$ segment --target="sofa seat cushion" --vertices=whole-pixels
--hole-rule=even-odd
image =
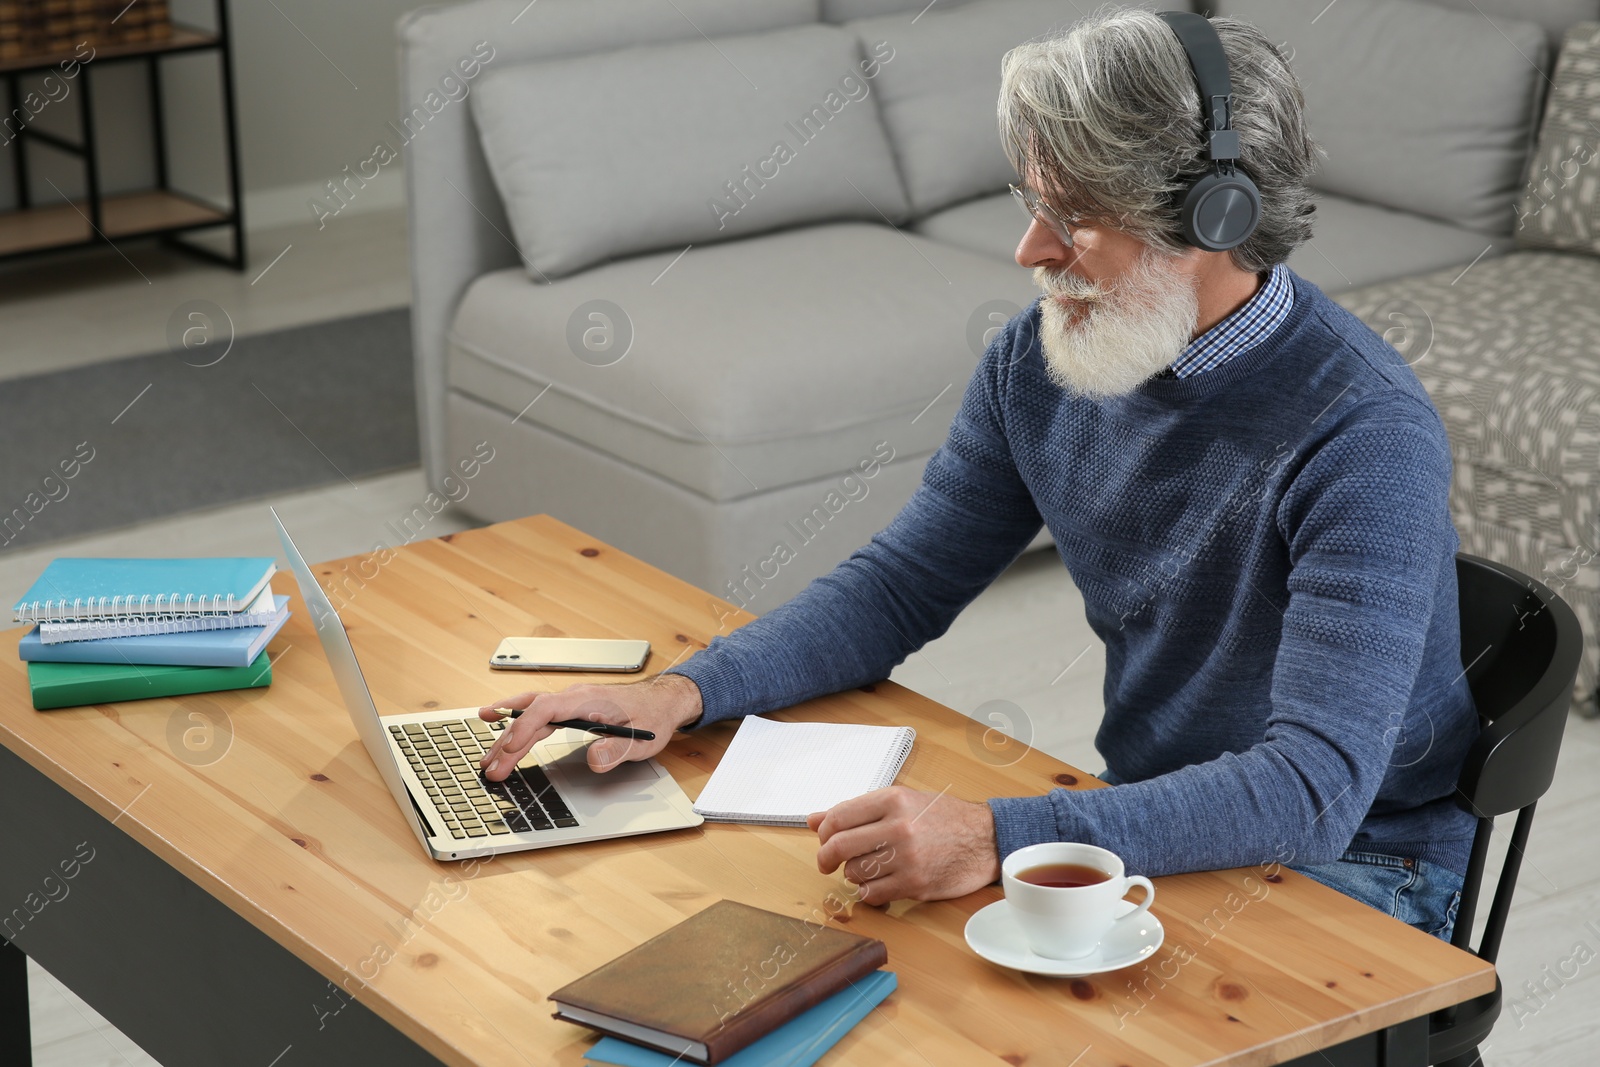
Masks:
[[[1451,269],[1344,293],[1337,300],[1382,332],[1403,315],[1420,334],[1405,353],[1443,417],[1456,456],[1458,485],[1471,495],[1461,502],[1482,519],[1562,545],[1594,545],[1600,505],[1600,259],[1563,253],[1520,251],[1480,262],[1463,275]]]
[[[1482,254],[1486,258],[1509,251],[1514,243],[1510,237],[1496,237],[1408,212],[1325,193],[1318,196],[1312,240],[1292,254],[1287,265],[1331,294],[1405,276],[1456,266],[1463,267]]]
[[[1029,220],[1019,209],[1013,197],[1008,191],[965,201],[931,214],[913,225],[916,231],[932,239],[1001,259],[1014,262],[1015,250],[1027,230]]]
[[[930,452],[941,443],[983,346],[972,344],[974,320],[996,306],[1024,307],[1037,295],[1028,270],[877,224],[834,223],[779,231],[757,238],[626,259],[542,286],[514,267],[479,277],[463,297],[452,328],[448,373],[452,389],[650,471],[714,500],[725,501],[849,470],[872,457],[882,441],[900,457]]]
[[[482,146],[518,245],[535,277],[559,277],[611,258],[745,236],[791,225],[841,219],[902,221],[908,211],[898,172],[871,90],[880,66],[850,31],[816,23],[758,33],[631,46],[617,51],[490,67],[469,99]]]

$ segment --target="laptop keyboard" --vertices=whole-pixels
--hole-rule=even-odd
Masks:
[[[389,731],[440,813],[452,836],[474,838],[573,827],[579,824],[541,767],[517,768],[502,782],[492,782],[480,776],[479,760],[506,723],[455,719],[445,721],[389,725]]]

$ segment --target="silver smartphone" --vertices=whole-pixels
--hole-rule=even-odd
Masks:
[[[643,640],[553,638],[535,637],[508,637],[501,642],[491,657],[490,666],[495,669],[522,670],[621,672],[635,672],[641,670],[649,654],[649,642]]]

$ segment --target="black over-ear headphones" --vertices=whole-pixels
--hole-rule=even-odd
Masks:
[[[1158,15],[1169,24],[1185,51],[1196,79],[1211,168],[1180,193],[1179,220],[1187,243],[1208,251],[1226,251],[1239,245],[1251,235],[1260,217],[1260,193],[1251,179],[1237,166],[1240,144],[1239,133],[1231,128],[1232,92],[1228,61],[1216,30],[1204,16],[1188,12],[1162,12]]]

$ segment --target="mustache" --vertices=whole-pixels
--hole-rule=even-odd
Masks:
[[[1109,297],[1109,290],[1103,286],[1064,271],[1053,271],[1040,267],[1035,270],[1034,279],[1037,286],[1049,297],[1061,297],[1087,303],[1102,303]]]

